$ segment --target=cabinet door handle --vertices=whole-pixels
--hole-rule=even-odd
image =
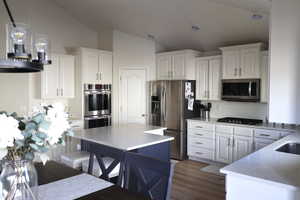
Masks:
[[[61,96],[63,96],[63,89],[61,89]]]
[[[235,145],[235,141],[233,137],[232,147],[233,146],[234,148]]]
[[[234,72],[234,76],[237,76],[237,68],[235,68]]]
[[[59,96],[59,89],[57,87],[57,96]]]
[[[228,138],[227,141],[227,145],[230,146],[231,141],[230,140],[232,139]]]
[[[270,135],[266,134],[260,134],[260,136],[270,137]]]
[[[239,74],[241,77],[242,73],[242,68],[239,68]]]

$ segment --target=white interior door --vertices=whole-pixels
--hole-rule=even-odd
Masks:
[[[145,115],[146,113],[146,69],[128,69],[120,71],[120,89],[119,93],[120,103],[120,123],[135,123],[146,124],[146,119]]]

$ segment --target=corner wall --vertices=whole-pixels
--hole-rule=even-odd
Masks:
[[[300,124],[300,25],[299,21],[300,17],[300,0],[273,0],[272,2],[270,31],[270,90],[269,113],[269,118],[270,122],[291,123]]]

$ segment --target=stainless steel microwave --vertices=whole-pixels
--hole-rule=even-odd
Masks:
[[[232,79],[228,80],[222,80],[222,100],[230,101],[251,102],[256,102],[260,101],[260,79]]]

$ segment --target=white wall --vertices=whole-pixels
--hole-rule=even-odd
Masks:
[[[64,53],[66,52],[65,48],[68,47],[85,46],[83,47],[98,48],[98,34],[80,23],[66,13],[66,11],[59,7],[54,3],[48,0],[9,0],[8,2],[16,22],[22,22],[30,25],[33,32],[44,33],[48,35],[51,41],[52,51],[56,53]],[[0,110],[16,111],[19,113],[25,113],[31,103],[38,102],[39,101],[30,101],[32,100],[30,96],[32,93],[29,87],[31,77],[27,74],[0,74],[0,92],[1,96],[0,101]],[[5,34],[5,25],[10,21],[1,2],[0,11],[0,54],[2,58],[5,54]]]
[[[257,103],[234,102],[220,101],[214,101],[210,103],[212,103],[212,107],[210,115],[213,118],[231,117],[235,117],[248,118],[265,120],[268,114],[268,106],[267,104]]]
[[[131,35],[118,31],[113,31],[113,56],[114,60],[113,67],[113,109],[112,107],[113,113],[113,123],[119,123],[119,114],[119,75],[120,69],[125,68],[146,68],[147,72],[147,80],[154,80],[156,76],[155,77],[156,72],[155,55],[155,43],[154,41]]]
[[[270,91],[269,120],[273,122],[292,123],[300,124],[300,47],[300,25],[299,21],[300,17],[300,0],[272,0],[270,36]]]

